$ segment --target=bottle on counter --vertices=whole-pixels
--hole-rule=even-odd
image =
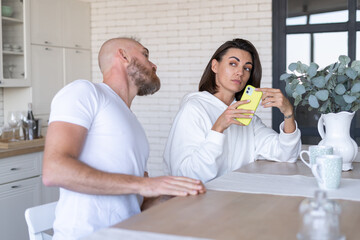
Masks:
[[[32,110],[32,103],[28,103],[28,109],[27,116],[27,120],[35,120]]]
[[[28,138],[29,140],[33,140],[35,138],[35,134],[37,129],[36,128],[36,124],[34,116],[32,110],[32,103],[28,103],[27,121],[28,134]]]

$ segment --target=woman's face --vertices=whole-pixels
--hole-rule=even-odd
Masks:
[[[219,63],[216,59],[212,59],[212,71],[215,73],[216,83],[218,87],[218,94],[223,95],[234,95],[245,87],[250,77],[251,72],[253,65],[251,54],[248,52],[240,49],[234,48],[230,48],[227,52],[223,57]]]

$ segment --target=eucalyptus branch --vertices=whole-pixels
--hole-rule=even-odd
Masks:
[[[309,105],[309,111],[313,109],[317,109],[319,113],[339,112],[344,111],[352,112],[357,111],[360,107],[360,61],[353,61],[350,66],[351,59],[348,56],[340,55],[338,61],[325,67],[325,68],[319,71],[319,66],[315,63],[310,63],[309,66],[300,62],[291,63],[288,68],[291,73],[285,73],[280,76],[280,79],[286,82],[285,90],[287,95],[295,99],[294,104],[295,108],[299,105]]]

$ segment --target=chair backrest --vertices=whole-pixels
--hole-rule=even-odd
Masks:
[[[45,231],[51,229],[52,229],[54,220],[55,220],[55,210],[57,203],[58,202],[53,202],[46,204],[37,206],[26,209],[25,213],[25,217],[28,227],[29,234],[30,240],[51,240],[52,236],[44,232]]]

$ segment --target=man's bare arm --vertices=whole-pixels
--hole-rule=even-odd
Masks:
[[[78,160],[87,134],[87,129],[81,126],[64,122],[52,122],[48,128],[44,153],[43,168],[43,181],[46,186],[57,186],[74,191],[90,194],[109,195],[132,194],[140,194],[147,197],[156,197],[160,195],[175,195],[179,196],[194,195],[205,192],[205,188],[200,181],[188,178],[167,176],[152,178],[146,178],[123,174],[107,173],[93,168]]]

